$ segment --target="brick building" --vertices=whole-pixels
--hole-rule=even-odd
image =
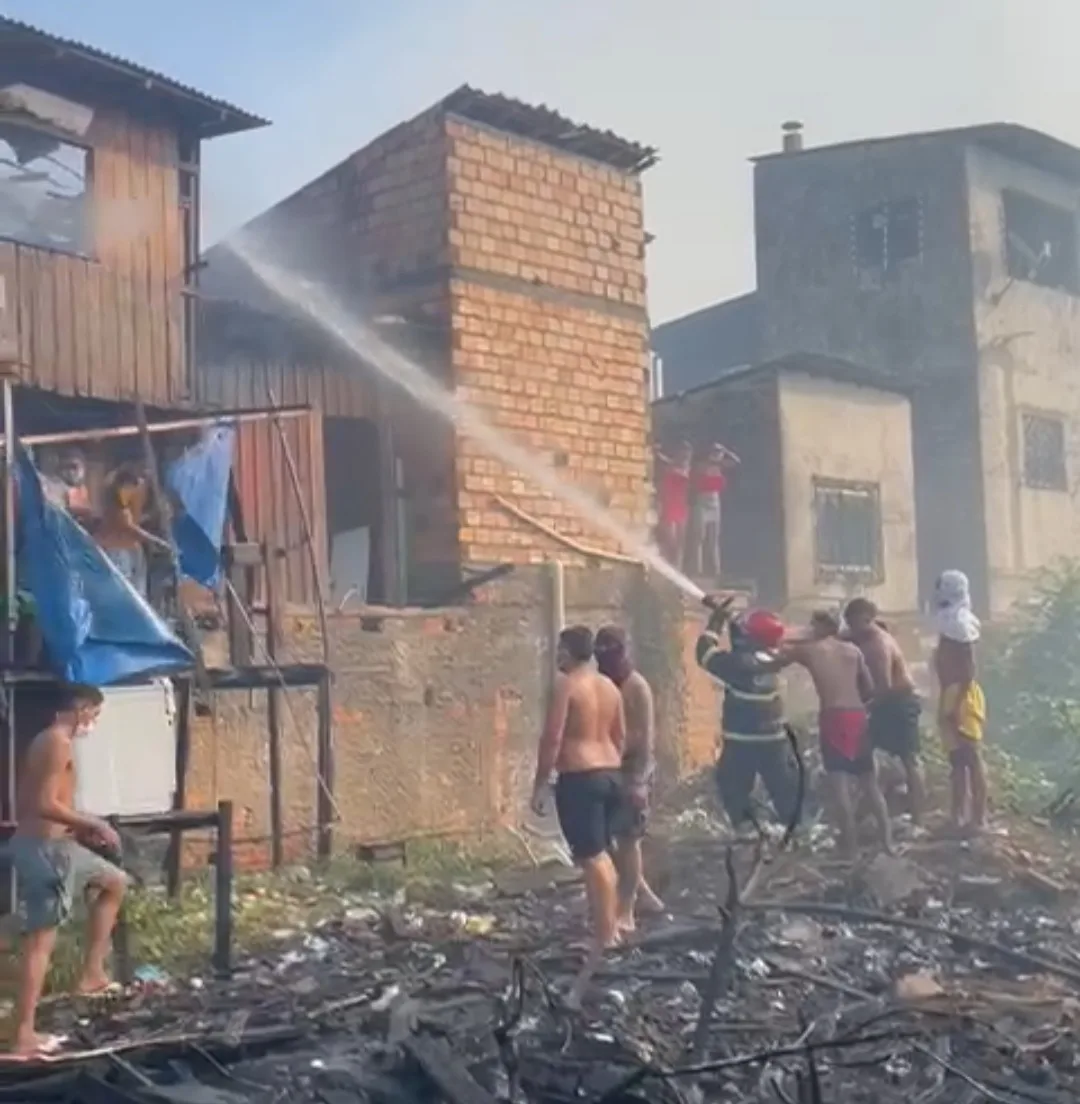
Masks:
[[[273,401],[311,406],[311,447],[320,433],[325,496],[311,475],[312,514],[325,507],[326,548],[337,593],[326,624],[335,668],[334,753],[341,836],[367,840],[473,829],[516,821],[532,777],[559,621],[620,622],[632,633],[640,667],[656,687],[661,785],[670,783],[713,759],[717,706],[714,683],[694,668],[693,646],[705,612],[635,565],[599,565],[522,519],[522,514],[588,549],[611,549],[606,535],[426,409],[369,365],[381,341],[407,355],[565,479],[585,489],[628,524],[646,526],[650,500],[648,340],[640,173],[656,158],[653,151],[536,108],[464,88],[377,139],[249,224],[240,240],[252,251],[327,289],[362,322],[363,354],[336,346],[252,276],[226,243],[208,252],[199,322],[198,392],[204,401],[228,407]],[[232,700],[199,732],[191,791],[204,803],[227,793],[241,811],[247,837],[265,834],[264,714]],[[313,823],[312,757],[302,747],[313,703],[299,702],[300,723],[284,735],[287,824]],[[291,613],[279,660],[318,656],[320,629],[308,593],[285,582]],[[484,587],[471,608],[452,607],[446,597],[469,568],[506,561],[520,566],[511,578]],[[353,603],[347,550],[357,529],[370,534],[371,564],[361,601]],[[286,550],[293,530],[271,513],[255,520],[258,536]],[[549,569],[534,565],[549,557],[567,564],[559,609]],[[257,488],[265,449],[244,470]]]
[[[648,343],[640,173],[655,160],[654,150],[575,124],[548,110],[464,88],[379,138],[250,223],[242,233],[258,250],[331,287],[342,301],[489,420],[633,526],[646,526],[651,492],[648,447]],[[498,504],[495,495],[565,536],[601,550],[612,543],[585,520],[425,410],[359,362],[335,384],[333,407],[325,407],[330,540],[361,520],[368,526],[385,600],[411,600],[453,583],[464,565],[539,562],[552,545],[542,532]],[[203,286],[209,293],[280,313],[283,306],[254,283],[226,246],[210,250]],[[328,388],[312,379],[323,367],[290,369],[280,400],[320,402]],[[215,393],[232,360],[248,357],[242,337],[202,362],[203,391]],[[340,498],[368,505],[347,517],[333,505]],[[362,455],[377,459],[366,483],[355,462]],[[350,494],[335,496],[334,483],[344,473]]]

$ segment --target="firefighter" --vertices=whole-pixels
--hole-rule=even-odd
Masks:
[[[782,823],[789,824],[795,816],[798,797],[798,776],[788,737],[778,672],[790,662],[778,652],[784,637],[784,624],[774,613],[759,609],[736,615],[732,614],[733,597],[709,599],[713,613],[695,648],[699,665],[722,684],[725,690],[722,712],[722,750],[716,773],[719,795],[733,827],[739,832],[753,824],[752,793],[760,775],[776,814]],[[727,631],[731,648],[724,648],[723,635]]]

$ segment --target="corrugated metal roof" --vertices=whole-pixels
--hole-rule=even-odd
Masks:
[[[984,147],[1012,160],[1021,162],[1072,180],[1080,180],[1080,148],[1043,132],[1015,123],[998,122],[962,127],[853,140],[819,146],[807,146],[797,151],[776,151],[750,159],[755,162],[762,162],[900,142],[923,141],[949,141]]]
[[[535,106],[500,94],[487,93],[464,84],[441,101],[441,107],[446,111],[498,130],[518,135],[552,147],[606,164],[625,172],[639,174],[659,161],[658,151],[652,147],[629,141],[611,132],[576,123],[544,105]]]
[[[223,100],[212,97],[162,74],[81,42],[59,36],[7,16],[0,16],[0,41],[35,42],[80,58],[90,64],[137,85],[144,95],[150,93],[172,102],[174,107],[183,111],[198,124],[201,137],[210,137],[266,126],[269,121],[247,112]]]

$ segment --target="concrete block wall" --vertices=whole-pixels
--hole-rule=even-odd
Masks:
[[[545,570],[525,568],[480,592],[481,600],[469,608],[386,611],[386,617],[335,615],[330,621],[335,673],[333,701],[338,846],[439,834],[467,835],[517,823],[527,797],[545,708],[550,666],[551,585]],[[692,648],[704,614],[689,608],[671,586],[634,568],[568,569],[564,577],[567,622],[620,623],[630,630],[640,668],[655,688],[660,784],[665,787],[713,760],[719,713],[713,682],[695,667]],[[240,862],[262,866],[268,861],[269,805],[265,703],[263,694],[217,694],[214,717],[199,719],[194,728],[188,805],[207,808],[225,797],[235,802]],[[286,855],[302,859],[313,846],[316,796],[314,695],[290,690],[282,721]],[[316,619],[306,616],[287,620],[288,644],[282,659],[315,659],[322,654]]]

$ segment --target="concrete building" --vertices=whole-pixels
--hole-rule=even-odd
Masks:
[[[889,374],[911,388],[920,582],[924,597],[941,568],[956,566],[969,572],[978,606],[996,614],[1008,608],[1037,569],[1077,547],[1080,525],[1077,479],[1080,474],[1080,391],[1074,367],[1080,336],[1079,150],[1042,133],[1011,124],[995,124],[804,149],[797,132],[784,150],[755,162],[757,289],[752,298],[752,347],[762,360],[800,351],[840,357]],[[722,361],[714,347],[730,326],[730,311],[714,313],[709,343],[664,356],[666,380],[692,369],[672,363],[680,357],[699,364]],[[656,348],[678,346],[680,336],[702,326],[701,313],[657,328]]]
[[[527,447],[558,476],[590,492],[626,524],[645,527],[651,497],[651,459],[648,448],[649,332],[646,312],[641,172],[656,160],[654,151],[539,108],[465,87],[379,138],[259,217],[241,233],[259,249],[333,289],[347,305],[496,427]],[[612,541],[544,491],[527,473],[510,469],[359,362],[331,386],[291,377],[281,400],[334,402],[325,408],[340,455],[326,458],[328,481],[343,473],[354,496],[370,497],[374,546],[384,562],[385,599],[398,602],[453,585],[465,566],[537,563],[555,547],[541,530],[521,520],[520,511],[574,541],[609,550]],[[224,247],[210,250],[204,284],[213,294],[282,311]],[[202,374],[206,393],[220,394],[221,342]],[[329,516],[330,541],[354,517]],[[377,459],[358,471],[359,455]]]
[[[910,405],[902,388],[843,361],[811,355],[796,355],[727,373],[718,380],[654,403],[653,416],[657,434],[664,440],[682,437],[700,448],[717,439],[735,450],[743,461],[724,495],[721,533],[723,574],[727,579],[752,581],[759,601],[796,612],[866,594],[887,612],[912,610],[917,600],[917,586]]]

